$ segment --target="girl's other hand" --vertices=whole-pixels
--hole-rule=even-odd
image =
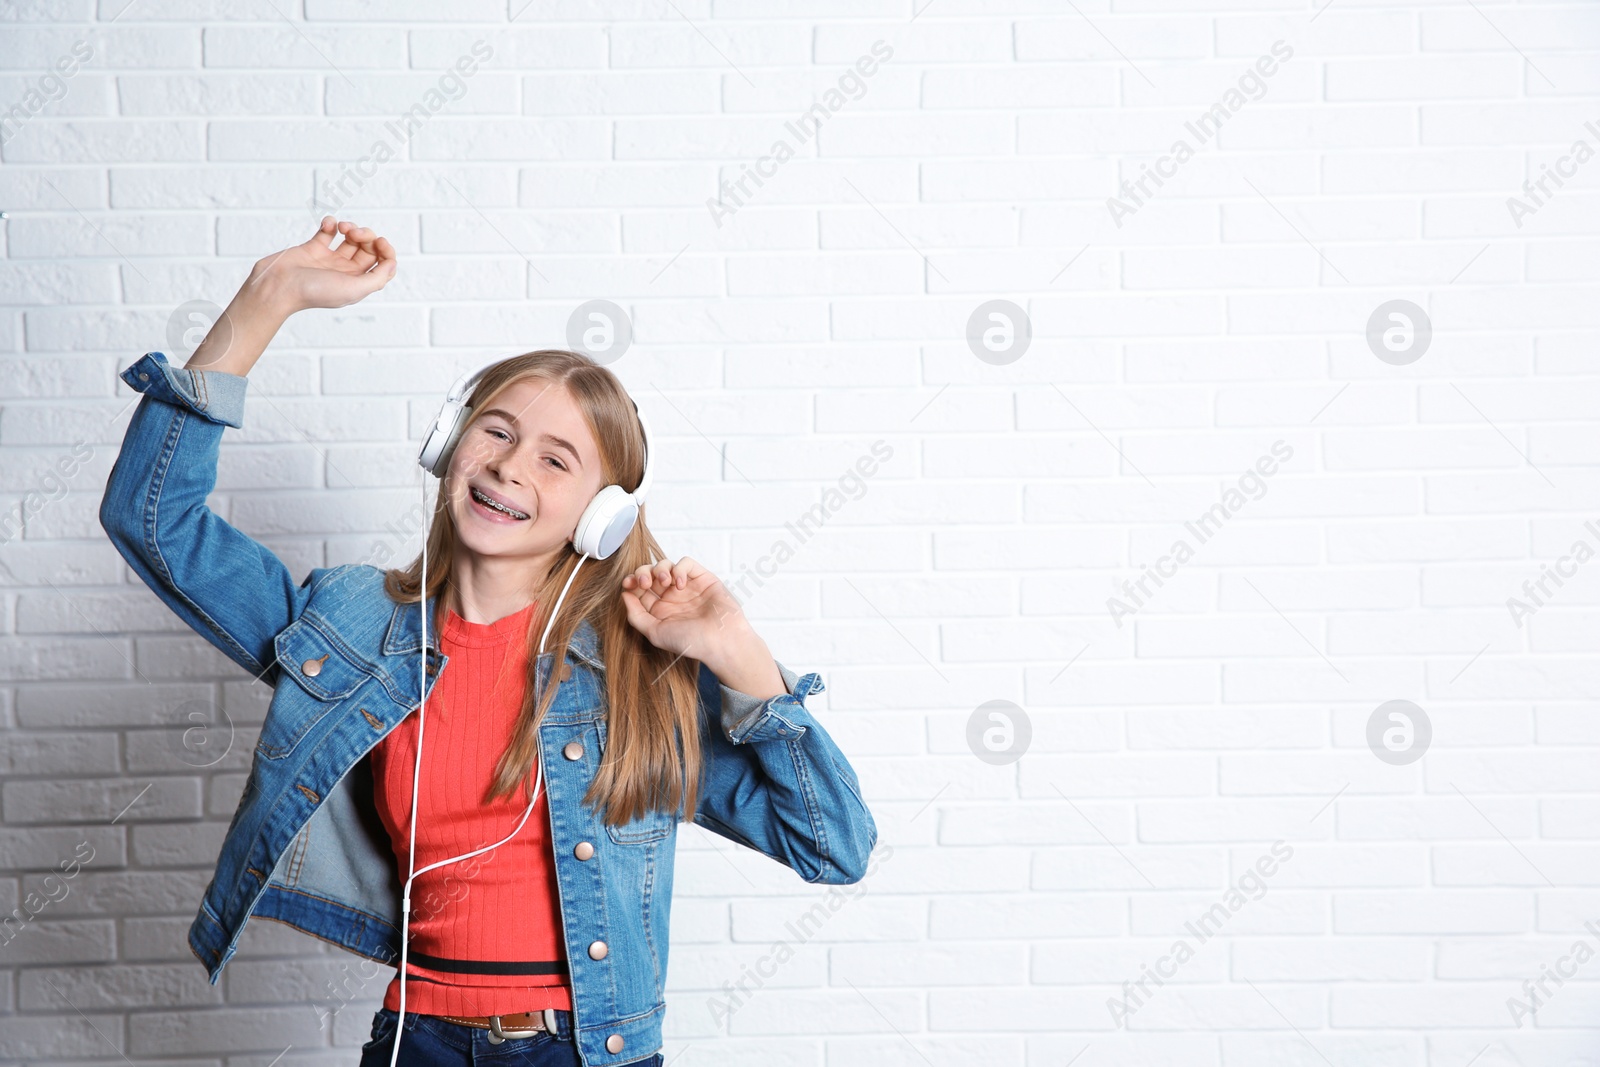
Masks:
[[[665,559],[638,567],[623,578],[622,597],[630,624],[658,648],[706,661],[715,658],[718,650],[726,646],[729,638],[741,633],[748,626],[740,606],[716,575],[687,555],[675,564]]]
[[[754,630],[734,596],[713,573],[687,555],[675,563],[665,559],[638,567],[623,578],[621,594],[629,623],[657,648],[701,661],[726,687],[763,700],[787,692],[782,675],[763,639]]]
[[[254,289],[286,315],[307,308],[336,308],[351,305],[385,286],[396,274],[398,257],[390,241],[366,227],[325,215],[316,233],[304,242],[257,261],[240,294]],[[342,234],[344,243],[332,247]]]

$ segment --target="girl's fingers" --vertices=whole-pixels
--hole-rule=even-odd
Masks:
[[[396,258],[393,246],[384,238],[373,233],[371,239],[362,241],[360,252],[354,261],[363,271],[373,268],[374,264],[381,265],[386,261],[392,261]]]
[[[330,215],[322,218],[319,224],[318,231],[309,238],[306,244],[316,244],[325,250],[331,247],[333,241],[338,238],[337,219]]]
[[[650,587],[648,580],[641,582],[638,576],[636,572],[628,577],[633,577],[635,584],[631,591],[638,599],[644,609],[647,613],[658,598]]]
[[[357,279],[361,295],[358,299],[363,298],[380,289],[388,283],[395,275],[397,268],[396,260],[391,258],[363,274]]]
[[[632,579],[631,589],[642,596],[649,593],[651,604],[657,597],[675,589],[686,589],[705,569],[690,557],[685,556],[676,563],[666,558],[653,564],[642,564],[624,578],[624,585],[628,588],[628,580]]]
[[[354,224],[347,221],[337,222],[336,229],[342,239],[342,243],[332,250],[335,255],[344,259],[348,259],[351,253],[352,247],[349,237],[349,231],[354,228]]]
[[[692,557],[684,556],[675,567],[675,572],[681,574],[680,588],[687,588],[688,584],[703,574],[710,573]]]
[[[665,558],[653,564],[642,564],[623,578],[624,587],[640,593],[648,592],[658,596],[674,589],[685,589],[702,574],[709,572],[691,557],[685,556],[675,563]]]
[[[397,255],[393,245],[384,237],[378,237],[373,244],[373,250],[380,262],[385,261],[397,261]]]
[[[374,235],[370,229],[350,223],[340,224],[345,236],[344,244],[337,250],[348,260],[356,260],[362,252],[362,241],[371,239]]]
[[[370,256],[366,254],[367,276],[386,272],[392,278],[397,268],[397,258],[392,245],[384,238],[379,237],[369,244]]]
[[[343,243],[333,252],[354,267],[354,272],[368,273],[373,266],[382,260],[395,258],[393,246],[369,227],[361,226],[349,221],[342,221],[335,224],[335,231],[343,235]]]

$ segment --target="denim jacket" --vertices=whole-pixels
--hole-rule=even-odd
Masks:
[[[133,571],[174,613],[242,668],[275,688],[242,793],[187,940],[215,985],[251,914],[270,917],[368,958],[398,967],[402,885],[391,843],[377,816],[369,751],[406,716],[449,666],[429,626],[427,669],[420,664],[421,612],[386,597],[380,569],[363,563],[314,568],[299,584],[274,553],[209,510],[223,427],[241,427],[247,378],[233,374],[171,367],[162,352],[148,352],[119,375],[141,396],[108,481],[98,518]],[[660,1050],[677,815],[654,811],[626,825],[610,827],[580,801],[599,765],[608,733],[602,660],[594,628],[586,620],[575,633],[558,674],[558,692],[538,732],[573,1005],[573,1030],[582,1062],[590,1067],[634,1062]],[[727,688],[702,663],[698,683],[706,771],[693,822],[791,867],[808,883],[852,884],[862,879],[878,833],[849,762],[806,706],[806,697],[825,688],[818,673],[798,675],[778,663],[787,692],[762,701]],[[542,693],[555,652],[537,656],[536,683]]]

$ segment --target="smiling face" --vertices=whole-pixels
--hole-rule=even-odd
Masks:
[[[480,410],[475,409],[452,454],[447,481],[448,505],[463,547],[483,557],[548,557],[570,538],[585,507],[603,485],[598,444],[575,400],[565,388],[538,379],[514,382]],[[485,496],[499,503],[500,508],[485,502]]]

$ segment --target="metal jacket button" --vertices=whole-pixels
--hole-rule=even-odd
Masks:
[[[623,1037],[619,1034],[612,1034],[607,1038],[605,1046],[608,1052],[615,1053],[622,1051],[624,1043]]]
[[[578,843],[574,849],[574,854],[579,861],[587,860],[593,856],[595,851],[593,846],[590,842],[584,841]]]
[[[566,759],[571,760],[577,760],[581,758],[583,754],[583,747],[581,743],[577,741],[573,741],[566,744],[563,748],[563,754]]]
[[[320,674],[323,662],[332,654],[324,654],[321,658],[306,659],[301,666],[302,672],[309,677],[314,677]]]
[[[588,949],[588,953],[592,959],[599,960],[605,958],[608,951],[608,947],[604,941],[597,941],[590,944]]]
[[[568,680],[571,677],[572,669],[570,664],[563,662],[558,672],[558,678],[562,681]]]

